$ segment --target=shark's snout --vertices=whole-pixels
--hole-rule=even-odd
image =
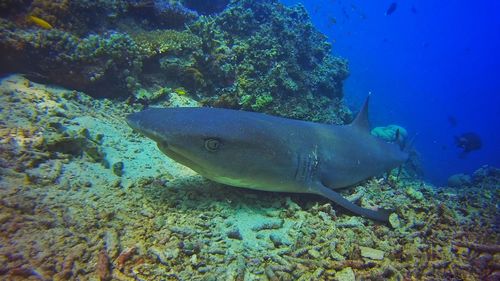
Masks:
[[[161,141],[163,146],[167,146],[167,142],[165,137],[156,127],[156,122],[151,122],[151,116],[146,112],[138,112],[130,114],[126,117],[126,121],[129,126],[136,132],[146,136],[158,142]]]
[[[129,114],[126,118],[126,121],[129,126],[136,131],[140,132],[139,127],[139,114],[137,113],[131,113],[133,114]]]

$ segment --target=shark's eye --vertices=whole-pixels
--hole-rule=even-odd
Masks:
[[[213,152],[217,151],[220,146],[220,141],[216,139],[210,138],[205,140],[205,148],[209,151]]]

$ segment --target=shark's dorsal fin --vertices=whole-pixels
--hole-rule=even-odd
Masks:
[[[351,124],[351,126],[356,127],[369,132],[370,128],[370,126],[368,116],[368,106],[370,97],[370,93],[366,99],[361,109]]]

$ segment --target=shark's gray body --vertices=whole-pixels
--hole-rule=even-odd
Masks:
[[[208,108],[178,108],[150,109],[129,115],[127,121],[131,127],[156,141],[161,151],[174,160],[191,168],[207,178],[220,183],[246,188],[269,191],[319,194],[328,198],[351,211],[372,219],[383,221],[388,221],[388,212],[365,209],[353,204],[332,190],[349,186],[370,177],[379,175],[402,164],[408,157],[396,144],[387,143],[369,134],[367,99],[363,108],[353,124],[341,126],[321,124],[276,117],[264,114],[224,109]]]

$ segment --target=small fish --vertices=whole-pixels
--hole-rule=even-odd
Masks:
[[[187,91],[183,88],[177,88],[173,90],[175,91],[174,92],[178,94],[179,95],[186,95],[187,93]]]
[[[52,29],[53,27],[52,25],[43,19],[32,15],[31,15],[27,17],[31,22],[40,27],[46,29]]]
[[[349,19],[350,17],[350,16],[348,12],[344,6],[342,9],[342,13],[345,18],[345,19]]]
[[[411,11],[413,14],[417,14],[418,12],[415,6],[413,6],[411,7]]]
[[[318,14],[319,10],[320,12],[321,6],[317,5],[316,4],[313,8],[313,10],[312,14],[314,15]]]
[[[328,18],[327,27],[330,28],[334,25],[337,24],[337,19],[335,17],[329,16]]]
[[[457,121],[455,117],[451,115],[449,115],[448,118],[448,123],[449,123],[451,127],[456,127],[457,123]]]
[[[391,4],[386,11],[385,15],[388,16],[389,16],[394,13],[397,8],[397,4],[398,3],[395,2],[391,3]]]

